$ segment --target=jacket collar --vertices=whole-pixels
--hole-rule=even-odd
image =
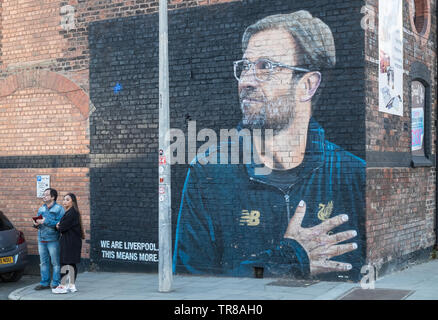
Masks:
[[[52,209],[53,208],[57,205],[56,201],[54,201],[52,206],[49,208],[44,202],[43,206],[48,210]]]
[[[294,181],[298,181],[318,169],[323,165],[324,159],[325,136],[324,129],[320,126],[318,122],[311,118],[309,122],[305,155],[302,163],[298,166],[292,169],[286,170],[272,170],[271,174],[267,175],[255,175],[255,168],[260,168],[264,165],[255,164],[253,160],[250,164],[246,164],[246,170],[250,178],[254,180],[269,184],[279,184],[285,186],[291,186]]]

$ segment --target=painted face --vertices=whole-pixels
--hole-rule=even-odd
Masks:
[[[293,78],[293,71],[287,68],[278,67],[273,70],[270,77],[263,82],[256,78],[254,71],[255,65],[249,70],[241,75],[238,88],[241,108],[243,115],[243,125],[250,128],[262,128],[280,130],[288,126],[291,122],[295,113],[295,84]],[[260,31],[251,37],[243,57],[251,62],[259,61],[259,59],[265,59],[291,66],[297,66],[296,55],[299,49],[297,44],[291,35],[284,29],[272,29],[270,30]]]
[[[66,210],[70,209],[73,205],[73,202],[70,196],[68,195],[66,195],[63,200],[63,205],[65,209]]]

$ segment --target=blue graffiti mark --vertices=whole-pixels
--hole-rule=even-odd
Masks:
[[[113,87],[113,89],[115,94],[119,93],[122,89],[122,85],[118,83]]]

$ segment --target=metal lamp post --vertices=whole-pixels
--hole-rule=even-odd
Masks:
[[[159,292],[167,292],[171,291],[173,276],[172,277],[171,232],[171,176],[169,158],[169,142],[166,138],[166,135],[169,130],[169,95],[168,60],[168,22],[167,16],[168,12],[167,5],[167,0],[160,0],[159,3],[159,194],[158,192],[159,200]]]

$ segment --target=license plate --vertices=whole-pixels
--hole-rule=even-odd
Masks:
[[[13,257],[11,256],[9,257],[0,257],[0,264],[11,264],[15,261],[13,261]]]

